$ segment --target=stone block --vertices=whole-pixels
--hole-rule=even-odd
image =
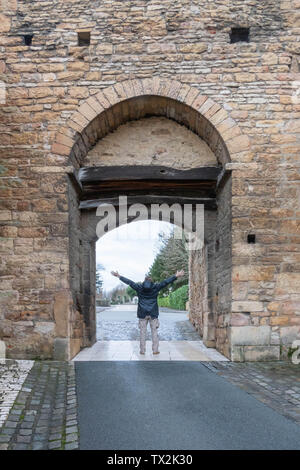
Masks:
[[[243,346],[232,346],[231,349],[231,358],[230,356],[231,361],[236,362],[244,362]]]
[[[241,313],[233,313],[230,318],[231,326],[245,326],[249,325],[250,321],[250,315],[245,314]]]
[[[249,150],[250,146],[250,144],[249,137],[245,135],[241,135],[233,138],[227,141],[228,150],[232,153],[235,153],[243,151]]]
[[[53,359],[59,361],[66,361],[70,359],[69,348],[69,339],[67,338],[56,338],[54,339],[53,348]]]
[[[272,316],[269,321],[271,326],[277,326],[284,325],[288,325],[290,320],[288,316]]]
[[[55,326],[54,322],[49,322],[37,321],[35,324],[35,331],[37,331],[37,332],[45,335],[50,336],[54,334]]]
[[[270,344],[271,327],[267,325],[263,325],[261,326],[232,326],[230,329],[230,337],[232,346],[237,345],[242,345],[240,346],[249,345],[266,345]]]
[[[260,312],[264,310],[263,303],[259,301],[235,301],[233,302],[232,303],[232,312]]]
[[[295,293],[296,294],[300,292],[300,277],[299,273],[293,273],[286,272],[282,273],[278,273],[276,281],[275,294],[279,294],[283,293],[287,294],[291,294]]]
[[[298,326],[289,326],[281,327],[280,330],[280,335],[281,343],[284,345],[291,345],[294,340],[299,339],[300,339],[300,326],[296,325]]]
[[[274,271],[275,271],[273,266],[263,266],[243,265],[238,266],[234,266],[232,271],[233,281],[248,281],[252,280],[257,281],[264,280],[262,281],[272,280],[274,275]]]
[[[11,18],[8,17],[2,14],[0,14],[0,32],[3,33],[8,32],[10,30],[11,26]]]
[[[55,295],[54,306],[54,317],[56,325],[55,332],[56,336],[63,338],[69,336],[69,329],[70,307],[70,300],[68,291],[64,290],[59,292]]]
[[[113,45],[110,43],[102,43],[98,45],[96,49],[97,54],[104,55],[111,55],[113,52]]]
[[[247,361],[276,361],[280,359],[280,346],[278,345],[274,345],[270,346],[244,346],[244,360]]]
[[[71,338],[70,341],[70,359],[71,359],[76,356],[79,352],[81,347],[81,338]]]

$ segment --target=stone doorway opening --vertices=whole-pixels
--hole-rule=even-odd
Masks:
[[[70,180],[69,190],[73,208],[70,235],[73,248],[70,252],[70,269],[74,304],[78,314],[76,332],[81,348],[92,346],[96,341],[96,270],[95,245],[99,236],[99,223],[106,219],[108,205],[116,215],[116,225],[120,226],[125,223],[134,223],[138,214],[139,220],[153,219],[152,207],[166,205],[171,209],[176,205],[182,207],[182,215],[187,205],[191,210],[191,231],[196,218],[197,207],[201,207],[204,226],[204,246],[200,249],[192,250],[189,257],[190,298],[189,309],[189,319],[196,329],[206,347],[217,348],[223,355],[226,344],[226,334],[222,333],[223,326],[220,322],[220,308],[224,309],[229,308],[231,296],[230,286],[230,175],[223,174],[221,184],[218,179],[222,170],[218,167],[205,167],[189,170],[177,170],[166,167],[150,167],[146,166],[122,167],[111,166],[104,168],[95,167],[85,168],[77,175],[85,195],[79,202],[74,181]],[[120,204],[120,197],[125,198],[129,208],[126,220],[122,214],[123,210]],[[102,183],[105,190],[99,193],[98,185]],[[112,230],[107,218],[106,224],[106,231]],[[170,222],[174,223],[174,214],[170,211]],[[136,175],[140,175],[141,179],[136,179]],[[103,209],[99,217],[99,208]],[[229,243],[225,250],[224,243]]]
[[[137,282],[142,281],[154,259],[152,251],[154,245],[158,246],[158,231],[166,230],[166,237],[174,235],[174,225],[170,223],[152,220],[134,221],[120,226],[106,233],[95,243],[96,249],[96,271],[100,261],[106,271],[103,275],[105,286],[111,285],[111,280],[117,280],[113,284],[118,287],[119,291],[115,293],[108,306],[102,301],[97,302],[97,283],[96,281],[95,324],[96,334],[94,344],[85,348],[75,356],[74,361],[158,360],[211,361],[215,360],[220,361],[227,359],[213,347],[207,348],[203,342],[199,332],[190,321],[188,304],[183,309],[159,307],[159,344],[160,356],[152,355],[151,333],[148,326],[146,352],[145,356],[139,355],[139,328],[137,316],[137,306],[129,297],[126,284],[122,283],[110,275],[110,271],[117,266],[121,274]],[[183,283],[188,285],[188,278],[190,251],[186,250],[182,258],[182,264],[187,274]],[[178,282],[173,286],[179,288]],[[164,278],[170,276],[165,274]]]

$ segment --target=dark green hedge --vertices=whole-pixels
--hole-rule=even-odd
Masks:
[[[166,297],[162,297],[158,298],[158,302],[159,306],[164,307],[172,308],[180,310],[185,310],[186,308],[186,303],[188,300],[188,285],[184,285],[173,292],[169,294],[170,295]]]

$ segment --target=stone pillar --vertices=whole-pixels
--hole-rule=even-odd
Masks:
[[[212,301],[212,297],[214,292],[214,259],[213,246],[215,226],[215,211],[205,211],[204,224],[205,244],[201,250],[195,250],[190,252],[189,267],[190,288],[189,295],[189,303],[190,307],[189,312],[189,318],[203,339],[204,344],[208,347],[215,347],[215,340],[214,305]]]
[[[70,327],[71,307],[71,303],[72,303],[69,290],[63,290],[58,292],[55,296],[53,312],[54,312],[55,326],[55,335],[53,351],[53,359],[58,360],[70,360]]]
[[[82,311],[84,320],[85,328],[84,346],[91,346],[96,340],[96,307],[95,303],[96,291],[96,282],[95,243],[94,241],[84,240],[82,242]]]

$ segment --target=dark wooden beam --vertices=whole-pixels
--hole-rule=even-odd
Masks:
[[[186,170],[180,170],[164,166],[144,165],[138,165],[134,166],[118,166],[88,167],[80,168],[78,171],[78,179],[82,184],[87,183],[109,181],[136,180],[154,180],[163,181],[167,180],[188,181],[199,181],[204,180],[216,181],[222,169],[221,167],[209,166]]]
[[[107,198],[117,198],[121,195],[141,197],[150,195],[158,198],[166,196],[171,196],[178,199],[185,197],[196,199],[203,198],[216,198],[216,192],[214,187],[210,187],[184,188],[180,187],[178,188],[174,187],[164,188],[151,188],[145,187],[138,189],[132,186],[130,190],[123,188],[117,187],[116,189],[108,188],[102,191],[101,189],[92,188],[88,191],[85,190],[82,194],[80,198],[82,200],[98,199]]]
[[[215,181],[192,181],[170,180],[125,180],[119,181],[112,180],[108,181],[89,183],[82,182],[82,188],[85,193],[98,192],[102,193],[111,192],[115,192],[117,193],[130,191],[141,192],[146,191],[164,192],[175,191],[179,192],[192,191],[211,190],[215,188]]]

